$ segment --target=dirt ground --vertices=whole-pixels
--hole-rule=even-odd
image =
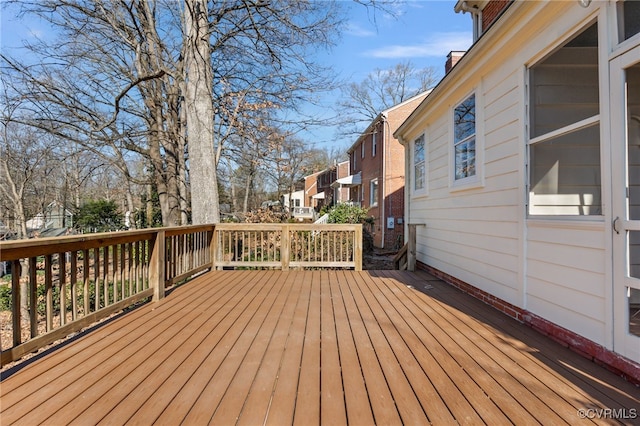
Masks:
[[[393,263],[393,259],[396,253],[384,250],[378,249],[374,249],[373,253],[363,255],[363,270],[390,270],[394,269]]]

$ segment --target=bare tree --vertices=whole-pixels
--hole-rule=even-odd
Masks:
[[[185,51],[185,103],[190,169],[192,220],[193,224],[216,223],[220,221],[217,180],[214,150],[214,111],[212,99],[213,87],[213,70],[211,66],[211,54],[209,38],[209,26],[207,0],[185,0],[185,30],[186,34]]]
[[[180,103],[183,96],[180,87],[181,75],[179,58],[182,45],[180,10],[176,2],[98,0],[88,1],[43,0],[35,2],[24,1],[19,4],[23,13],[32,13],[48,21],[60,33],[56,39],[27,44],[26,48],[38,59],[33,65],[2,54],[4,70],[12,75],[12,86],[19,95],[29,101],[22,122],[74,142],[120,171],[128,186],[153,182],[158,189],[164,224],[180,224],[186,217],[184,210],[186,205],[184,141]],[[128,165],[131,160],[145,158],[148,166],[144,174],[133,174]],[[130,194],[127,198],[128,210],[134,209]],[[162,4],[162,15],[157,9]]]
[[[26,45],[33,59],[29,64],[5,53],[1,53],[3,71],[11,74],[15,94],[29,101],[18,122],[49,132],[56,137],[72,141],[118,170],[130,185],[151,185],[158,190],[164,225],[185,223],[190,202],[194,223],[218,221],[217,164],[224,155],[226,140],[250,127],[256,110],[294,111],[322,88],[330,87],[331,75],[329,70],[312,61],[309,52],[330,47],[342,24],[340,2],[311,2],[303,0],[278,0],[274,1],[232,0],[219,2],[193,0],[8,0],[24,13],[34,14],[50,23],[56,30],[57,38]],[[128,164],[132,159],[148,163],[144,173],[134,173]],[[362,0],[362,4],[378,8],[396,1]],[[281,120],[284,114],[273,114]]]
[[[390,69],[375,69],[360,83],[353,82],[342,89],[343,100],[339,104],[342,113],[345,135],[357,135],[373,121],[379,113],[433,87],[439,80],[435,67],[428,67],[420,69],[415,68],[411,61],[399,63]]]

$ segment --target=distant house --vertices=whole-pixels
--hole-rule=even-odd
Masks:
[[[333,166],[305,177],[305,206],[314,208],[318,213],[324,205],[331,206],[333,203],[333,189],[330,185],[336,180],[337,174],[337,166]]]
[[[475,43],[394,134],[405,144],[406,218],[409,223],[425,225],[417,228],[417,265],[591,357],[638,378],[640,370],[640,1],[458,1],[456,10],[472,13],[478,31]]]
[[[281,199],[281,204],[287,211],[291,212],[293,208],[298,207],[304,206],[305,198],[305,190],[304,192],[305,184],[305,179],[303,178],[293,184],[289,191],[282,194]]]
[[[374,222],[372,232],[375,247],[392,249],[401,247],[403,243],[404,227],[403,223],[404,213],[404,148],[392,134],[429,92],[425,92],[381,112],[348,150],[350,161],[350,175],[334,182],[334,187],[338,189],[349,188],[350,201],[367,209]]]
[[[283,204],[285,209],[289,210],[293,208],[298,207],[304,206],[304,202],[305,198],[303,189],[295,191],[283,195]]]
[[[333,199],[335,204],[344,203],[348,203],[351,201],[350,196],[350,186],[341,184],[346,181],[344,179],[350,177],[350,161],[347,160],[336,164],[336,180],[330,185],[333,190]]]
[[[48,229],[53,229],[72,228],[74,224],[73,219],[73,214],[60,203],[55,201],[46,206],[43,212],[38,213],[37,215],[26,222],[26,226],[29,231],[42,231]]]

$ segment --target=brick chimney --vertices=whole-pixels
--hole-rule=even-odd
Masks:
[[[448,73],[456,64],[463,56],[466,52],[464,51],[451,51],[447,56],[447,60],[445,66],[445,74],[449,74]]]

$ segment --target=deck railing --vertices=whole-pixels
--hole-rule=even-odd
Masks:
[[[408,224],[408,239],[406,243],[393,258],[394,269],[401,270],[415,271],[416,264],[417,244],[417,227],[425,226],[425,224]]]
[[[6,364],[82,329],[112,314],[147,300],[162,300],[167,288],[213,267],[254,268],[277,268],[281,269],[319,267],[362,269],[362,225],[264,224],[217,224],[155,229],[0,242],[0,262],[9,262],[11,271],[10,288],[10,320],[0,324],[4,331],[11,331],[11,341],[1,341],[1,365]]]
[[[0,261],[10,263],[11,277],[11,322],[2,324],[3,330],[11,330],[12,342],[2,341],[1,361],[3,365],[81,329],[116,312],[151,298],[158,300],[164,296],[165,288],[211,267],[211,242],[213,234],[213,225],[131,231],[12,241],[0,243]]]
[[[275,268],[286,270],[293,268],[309,268],[318,267],[362,269],[362,225],[312,224],[260,224],[249,223],[235,224],[230,223],[216,225],[214,240],[215,245],[215,267],[256,268]]]

